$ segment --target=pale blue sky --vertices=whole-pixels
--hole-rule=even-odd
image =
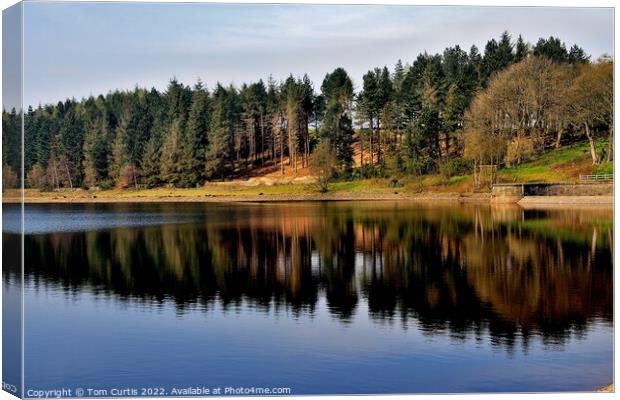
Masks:
[[[271,73],[275,79],[283,79],[290,73],[300,75],[307,72],[318,90],[325,73],[339,66],[345,67],[358,87],[363,73],[375,66],[392,65],[400,58],[405,62],[412,62],[420,51],[440,52],[447,46],[458,44],[467,50],[474,43],[483,51],[485,41],[507,29],[515,38],[520,32],[527,41],[534,42],[540,37],[558,36],[569,46],[576,42],[595,58],[604,53],[613,54],[613,9],[461,7],[283,5],[147,3],[75,3],[27,2],[24,10],[25,82],[24,101],[26,105],[53,102],[70,97],[78,98],[107,92],[114,89],[131,89],[136,85],[163,89],[173,75],[186,84],[193,84],[199,76],[211,88],[218,81],[225,83],[239,83],[266,79]]]

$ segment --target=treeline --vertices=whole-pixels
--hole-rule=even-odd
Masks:
[[[397,173],[423,174],[443,169],[455,172],[475,159],[487,163],[488,154],[470,156],[464,145],[477,135],[462,132],[478,130],[480,136],[501,136],[504,149],[494,160],[502,163],[515,139],[529,138],[533,132],[556,136],[559,144],[570,142],[586,125],[571,118],[578,114],[587,119],[588,135],[594,136],[602,129],[613,129],[605,118],[585,116],[592,107],[584,98],[579,113],[566,104],[566,118],[559,118],[554,107],[553,124],[549,118],[550,102],[536,103],[514,129],[511,111],[495,102],[487,106],[496,109],[496,119],[505,121],[501,128],[472,117],[490,93],[495,93],[508,72],[533,63],[546,70],[562,69],[571,78],[560,83],[583,81],[581,89],[587,91],[588,79],[582,77],[603,64],[592,65],[582,49],[575,45],[568,49],[558,38],[541,39],[534,45],[525,42],[520,35],[516,41],[505,31],[499,39],[489,39],[482,55],[475,45],[466,51],[457,46],[446,48],[442,54],[421,54],[410,64],[397,63],[394,69],[374,68],[364,75],[361,89],[356,94],[353,82],[344,69],[338,68],[326,75],[318,91],[307,76],[289,78],[278,82],[271,78],[237,87],[218,84],[210,91],[199,81],[192,88],[172,79],[164,92],[139,88],[132,91],[117,91],[79,101],[73,99],[28,110],[24,116],[25,128],[24,166],[28,186],[45,189],[87,187],[129,187],[169,185],[180,187],[194,187],[208,181],[246,176],[257,168],[284,173],[311,166],[313,158],[331,161],[329,173],[347,177],[384,176]],[[20,169],[19,149],[21,114],[3,111],[3,155],[5,187],[15,182],[15,172]],[[316,148],[329,153],[328,157],[313,157]],[[539,150],[547,145],[533,140]],[[552,82],[546,89],[552,92],[556,89]],[[580,90],[571,89],[575,97]]]

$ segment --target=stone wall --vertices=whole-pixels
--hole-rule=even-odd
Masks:
[[[513,184],[497,184],[492,187],[492,198],[496,201],[511,201],[526,196],[609,196],[613,195],[613,183],[517,183]]]

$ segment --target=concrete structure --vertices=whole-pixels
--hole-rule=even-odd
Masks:
[[[594,183],[525,183],[495,184],[492,188],[492,196],[491,201],[498,203],[514,203],[519,202],[522,198],[532,196],[544,196],[548,197],[557,196],[567,197],[574,196],[613,196],[613,183]]]

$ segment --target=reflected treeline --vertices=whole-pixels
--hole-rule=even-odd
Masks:
[[[361,301],[366,301],[372,321],[396,323],[408,328],[413,322],[430,334],[444,330],[456,337],[489,332],[495,341],[510,346],[518,337],[526,342],[533,334],[553,343],[561,343],[572,332],[580,332],[595,318],[612,321],[613,285],[612,262],[612,210],[588,211],[525,211],[518,207],[414,207],[401,204],[327,204],[247,205],[201,213],[194,223],[82,232],[27,235],[25,239],[27,281],[34,286],[60,285],[68,291],[78,291],[85,287],[124,298],[156,303],[173,298],[180,313],[197,303],[208,310],[216,304],[231,310],[243,303],[264,310],[287,310],[297,315],[314,313],[320,298],[324,297],[330,313],[346,323],[359,311]]]

